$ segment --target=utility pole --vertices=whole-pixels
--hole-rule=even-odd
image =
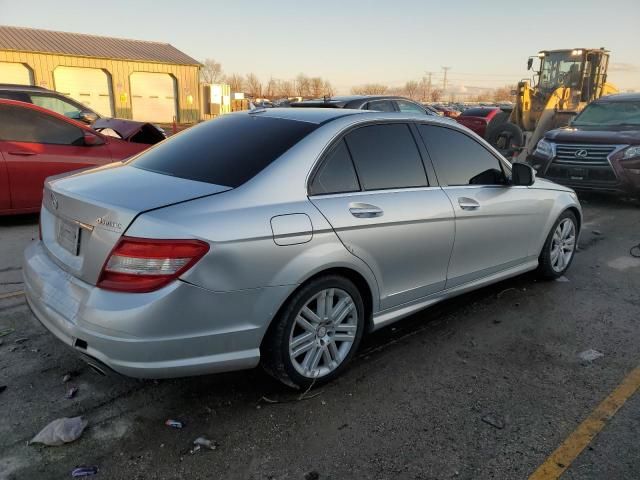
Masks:
[[[427,87],[425,92],[423,92],[423,96],[425,101],[428,101],[430,98],[432,87],[432,76],[433,72],[428,71],[424,73],[426,75],[428,79],[426,83]],[[423,80],[425,79],[423,76]]]
[[[453,67],[448,66],[444,67],[443,65],[442,70],[444,71],[443,82],[443,92],[446,92],[447,84],[447,75],[448,71]]]

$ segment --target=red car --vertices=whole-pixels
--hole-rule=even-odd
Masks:
[[[501,110],[499,107],[476,107],[474,108],[470,108],[462,112],[459,116],[455,118],[456,121],[470,129],[480,136],[485,138],[487,127],[491,121]]]
[[[86,125],[30,103],[0,99],[0,215],[38,212],[40,210],[44,180],[50,176],[87,167],[99,166],[128,158],[146,149],[150,145],[129,142],[101,134]]]

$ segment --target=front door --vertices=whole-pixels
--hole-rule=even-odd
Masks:
[[[16,210],[37,209],[41,203],[44,180],[50,176],[111,161],[111,156],[107,144],[84,146],[84,130],[74,124],[32,108],[15,105],[0,105],[0,151],[4,157],[11,195],[11,208]]]
[[[510,185],[508,179],[508,165],[501,160],[470,135],[451,128],[421,124],[418,128],[432,158],[440,182],[454,209],[456,229],[455,241],[447,276],[447,288],[455,287],[529,261],[530,246],[538,237],[544,221],[541,202],[528,187]]]
[[[443,289],[445,285],[447,267],[454,236],[453,212],[449,201],[441,188],[429,186],[420,152],[409,125],[401,123],[366,125],[350,132],[336,144],[325,158],[311,185],[310,199],[324,214],[347,249],[366,263],[374,273],[379,286],[381,307],[385,309],[412,301]]]

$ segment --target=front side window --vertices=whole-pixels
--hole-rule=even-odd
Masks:
[[[353,192],[361,190],[358,181],[349,152],[344,139],[339,142],[327,156],[314,177],[310,190],[311,195]]]
[[[55,117],[27,108],[10,105],[0,105],[0,140],[5,141],[65,145],[83,145],[84,134],[83,130]]]
[[[415,103],[403,100],[397,100],[396,102],[400,111],[402,112],[413,113],[426,114],[425,109],[416,104]]]
[[[255,176],[303,138],[317,128],[317,124],[300,121],[262,116],[258,113],[226,115],[197,125],[156,145],[135,158],[130,164],[135,167],[167,175],[236,188]]]
[[[346,141],[350,151],[363,189],[369,190],[416,187],[428,185],[424,168],[420,154],[408,124],[383,124],[361,127],[346,135]]]
[[[31,94],[32,103],[43,108],[45,108],[70,118],[79,118],[80,110],[76,105],[53,96],[47,95],[43,95]]]
[[[366,110],[376,111],[383,112],[394,112],[395,110],[392,102],[388,100],[382,100],[378,101],[372,101],[367,104]]]
[[[477,141],[462,133],[450,128],[428,125],[419,125],[418,129],[425,143],[430,156],[436,163],[438,176],[441,182],[451,186],[474,185],[502,185],[507,182],[499,160]]]

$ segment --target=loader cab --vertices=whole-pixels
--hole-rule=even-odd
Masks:
[[[537,56],[539,63],[533,82],[534,88],[545,96],[551,95],[557,88],[562,87],[571,89],[572,94],[576,96],[579,102],[589,102],[601,96],[603,86],[606,81],[606,74],[609,57],[609,52],[604,49],[569,49],[565,50],[540,51]],[[531,57],[528,62],[529,70],[533,66],[535,57]]]

